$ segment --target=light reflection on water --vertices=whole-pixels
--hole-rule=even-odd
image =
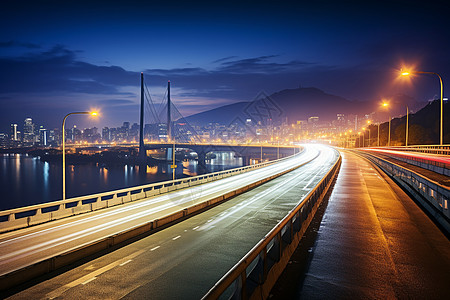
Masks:
[[[57,163],[42,162],[39,158],[34,158],[28,155],[12,154],[0,154],[0,189],[2,193],[0,200],[0,210],[3,210],[60,200],[62,193],[62,166]],[[143,170],[138,166],[101,166],[91,163],[66,166],[66,194],[67,198],[97,193],[173,179],[170,165],[148,166]],[[212,172],[242,166],[242,158],[234,158],[234,154],[218,153],[215,158],[206,162],[206,172]],[[196,160],[177,162],[176,179],[198,175],[200,168]]]

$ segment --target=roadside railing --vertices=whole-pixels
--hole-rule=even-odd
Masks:
[[[261,168],[267,166],[292,158],[292,156],[288,156],[280,159],[248,166],[217,172],[186,178],[155,183],[134,187],[83,196],[77,197],[30,206],[0,211],[0,233],[67,217],[93,211],[147,198],[157,195],[213,181]],[[302,153],[303,149],[295,155]]]
[[[440,160],[436,159],[440,156],[436,155],[430,156],[429,158],[425,157],[420,157],[413,155],[408,155],[408,152],[399,154],[397,153],[387,153],[381,152],[380,154],[386,155],[396,159],[416,166],[433,171],[434,172],[448,176],[450,176],[450,163],[444,161],[449,159],[445,156],[445,160]],[[398,151],[399,150],[390,148],[385,150],[394,150]],[[370,152],[371,149],[361,149]],[[418,151],[413,151],[416,152]]]
[[[371,148],[377,149],[377,148],[381,149],[390,150],[402,151],[415,152],[419,152],[433,154],[446,155],[450,155],[450,145],[448,144],[446,145],[421,145],[403,146],[381,147],[373,147]]]
[[[364,156],[380,167],[384,171],[391,176],[401,186],[413,195],[415,199],[421,203],[422,205],[449,234],[450,232],[450,214],[449,207],[450,191],[449,187],[445,186],[426,177],[425,176],[386,160],[366,152]]]
[[[284,218],[254,247],[228,272],[215,284],[203,298],[204,299],[265,299],[269,296],[269,292],[284,269],[313,218],[317,209],[332,183],[339,170],[341,163],[341,155],[334,165],[322,180],[309,192],[301,203],[300,203]]]

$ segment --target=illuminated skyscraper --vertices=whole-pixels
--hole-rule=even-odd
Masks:
[[[18,125],[16,124],[11,124],[10,140],[13,141],[18,141]]]
[[[40,126],[39,131],[39,144],[42,146],[48,146],[48,133],[47,129],[46,129],[42,126]]]
[[[24,122],[23,136],[23,140],[24,146],[33,146],[35,140],[34,133],[34,125],[31,118],[26,118]]]

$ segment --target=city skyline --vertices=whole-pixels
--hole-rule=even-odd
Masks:
[[[402,64],[443,74],[444,87],[448,82],[445,72],[450,63],[445,53],[450,43],[446,30],[448,26],[443,1],[431,1],[424,5],[401,1],[385,2],[342,2],[322,1],[316,4],[294,3],[277,4],[270,1],[262,1],[257,4],[232,2],[225,4],[198,2],[188,4],[179,2],[138,5],[137,1],[129,1],[125,4],[111,5],[106,1],[82,2],[67,1],[63,4],[53,1],[7,1],[1,13],[2,30],[0,34],[0,100],[2,104],[0,130],[6,131],[10,123],[26,114],[39,122],[50,122],[49,127],[58,127],[64,115],[72,111],[83,111],[95,108],[102,110],[102,118],[93,121],[88,118],[68,119],[68,125],[76,123],[83,127],[115,126],[118,120],[139,121],[139,73],[143,72],[152,97],[158,102],[163,98],[167,80],[172,82],[172,97],[184,116],[238,101],[250,101],[261,91],[271,93],[290,88],[313,86],[350,100],[373,101],[398,93],[405,94],[424,102],[437,96],[440,90],[435,78],[413,78],[408,85],[395,79]]]

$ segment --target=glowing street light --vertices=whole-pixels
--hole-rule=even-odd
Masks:
[[[442,147],[443,143],[443,84],[441,76],[437,73],[433,72],[413,71],[405,71],[401,70],[401,75],[404,76],[408,76],[414,74],[429,74],[438,76],[440,83],[440,144]]]
[[[66,177],[65,166],[65,122],[67,117],[71,115],[77,114],[81,114],[95,116],[99,116],[98,112],[92,111],[94,112],[73,112],[66,115],[63,120],[62,125],[62,173],[63,180],[62,178],[63,194],[63,200],[67,199],[66,198],[65,177]]]

